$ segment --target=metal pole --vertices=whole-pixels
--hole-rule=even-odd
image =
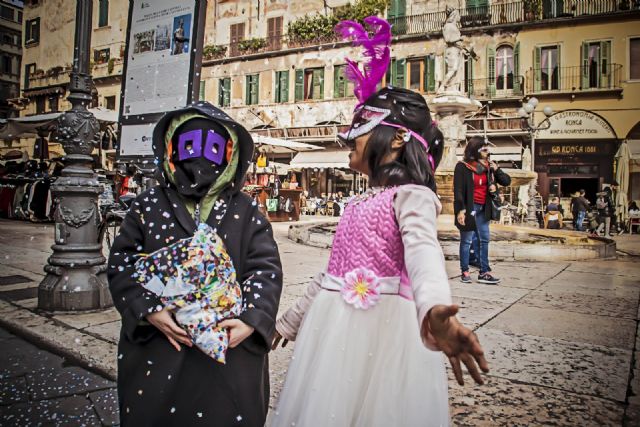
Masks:
[[[91,93],[94,85],[89,70],[90,48],[92,25],[92,0],[77,0],[73,71],[70,79],[68,99],[72,105],[71,110],[64,113],[58,118],[58,132],[66,154],[64,158],[65,168],[52,187],[52,194],[57,206],[55,213],[55,243],[52,247],[53,253],[44,269],[47,274],[39,286],[38,297],[38,308],[50,311],[74,311],[102,309],[111,306],[112,302],[106,279],[106,267],[101,245],[98,241],[98,228],[100,217],[98,206],[98,197],[102,189],[92,168],[92,153],[99,141],[99,125],[93,114],[86,110],[92,99]]]
[[[533,226],[539,226],[539,223],[535,213],[537,209],[535,200],[537,193],[536,187],[537,187],[537,176],[529,183],[529,200],[527,204],[527,224]],[[531,170],[535,173],[535,130],[534,112],[531,112],[531,119],[527,119],[527,124],[529,129],[531,149]]]

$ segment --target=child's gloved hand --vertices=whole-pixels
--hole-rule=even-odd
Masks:
[[[238,319],[230,319],[219,322],[219,326],[225,328],[229,328],[229,347],[233,348],[237,346],[254,332],[254,328],[250,326]]]
[[[428,312],[428,327],[431,334],[439,347],[447,356],[451,364],[456,379],[460,385],[464,384],[460,362],[464,363],[473,379],[480,385],[484,383],[479,371],[478,367],[485,373],[489,371],[488,364],[486,360],[481,346],[476,335],[469,329],[463,326],[455,316],[459,309],[458,305],[436,305]],[[425,332],[423,329],[423,336]]]
[[[171,344],[175,347],[177,351],[182,350],[178,342],[190,347],[193,345],[189,336],[175,321],[168,308],[165,307],[162,311],[152,313],[146,316],[147,321],[161,331],[167,338]]]
[[[279,343],[282,339],[282,335],[276,330],[274,334],[271,349],[275,351]],[[282,342],[282,346],[283,348],[287,345],[289,341],[288,339],[284,339]]]

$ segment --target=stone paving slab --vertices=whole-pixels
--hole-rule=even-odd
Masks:
[[[622,425],[626,427],[636,427],[640,425],[640,405],[631,404],[627,407],[625,412],[625,416]]]
[[[101,324],[89,327],[84,329],[84,331],[97,335],[104,339],[116,344],[118,343],[120,336],[121,325],[121,321],[119,320],[113,322]]]
[[[628,350],[564,341],[536,336],[510,333],[483,327],[476,332],[484,348],[491,370],[490,375],[530,384],[559,389],[564,391],[624,402],[626,395],[632,352]]]
[[[605,296],[601,295],[587,295],[583,293],[561,291],[550,287],[545,289],[533,291],[522,299],[519,303],[534,307],[556,309],[571,312],[631,319],[637,319],[637,301],[633,301],[627,298],[614,297],[609,295]]]
[[[476,276],[472,276],[474,283],[466,284],[459,282],[451,281],[451,291],[454,296],[471,298],[494,302],[510,304],[514,303],[528,293],[528,289],[511,288],[498,285],[488,285],[477,283],[475,282]]]
[[[551,388],[538,386],[489,376],[484,386],[460,386],[449,380],[450,410],[453,426],[521,426],[525,427],[547,425],[574,427],[597,426],[621,426],[625,405],[607,400]]]
[[[114,426],[119,424],[119,408],[117,395],[117,391],[114,389],[109,389],[90,393],[87,395],[93,404],[97,414],[103,426]]]
[[[92,313],[82,313],[62,314],[54,315],[53,319],[57,320],[77,329],[82,329],[93,326],[120,320],[120,315],[114,307],[106,310]]]
[[[104,379],[79,367],[74,366],[61,369],[57,368],[42,369],[26,374],[27,383],[31,399],[36,400],[41,400],[76,394],[84,394],[91,391],[99,390],[111,387],[115,387],[115,383]]]
[[[87,426],[101,426],[100,419],[96,416],[90,401],[84,396],[69,397],[31,402],[27,402],[0,408],[0,425],[7,426],[11,425],[20,426],[50,425]]]
[[[566,271],[615,275],[627,277],[640,277],[640,269],[637,260],[632,258],[627,260],[608,260],[605,262],[596,262],[592,261],[588,262],[572,262]]]
[[[562,340],[592,344],[629,350],[633,350],[635,341],[636,327],[636,322],[631,320],[577,313],[554,309],[548,309],[528,306],[521,302],[512,306],[487,324],[488,328],[519,334],[523,334]]]
[[[14,331],[22,336],[28,337],[49,347],[55,348],[86,363],[108,378],[116,379],[116,356],[117,346],[109,341],[99,339],[75,329],[59,325],[52,320],[24,309],[19,309],[4,301],[0,301],[0,325]]]
[[[634,278],[604,274],[588,273],[568,271],[564,271],[556,277],[550,280],[543,285],[540,289],[552,289],[590,294],[602,294],[608,296],[627,298],[637,301],[640,294],[640,281]]]
[[[14,378],[3,378],[0,382],[0,406],[4,406],[17,403],[28,401],[28,394],[27,383],[25,377],[16,377]]]
[[[3,339],[0,342],[1,349],[0,354],[0,380],[21,376],[39,369],[61,368],[65,359],[47,352],[40,351],[37,347],[18,339],[12,339],[16,336],[10,335],[11,338]]]
[[[510,306],[506,303],[494,302],[464,297],[453,296],[453,303],[459,304],[460,308],[458,315],[459,320],[468,328],[475,329],[484,324]]]

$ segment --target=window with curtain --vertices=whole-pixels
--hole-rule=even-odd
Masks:
[[[99,0],[99,10],[98,23],[98,27],[104,27],[108,25],[109,0]]]
[[[640,38],[631,38],[629,41],[629,78],[633,80],[640,80]]]
[[[512,90],[514,87],[514,55],[513,48],[508,45],[503,45],[497,49],[495,58],[496,64],[495,70],[496,86],[496,90]]]
[[[595,41],[593,42],[585,42],[582,46],[582,81],[581,85],[583,89],[602,88],[606,88],[612,80],[611,78],[611,66],[610,62],[611,52],[611,41]]]
[[[540,90],[559,90],[559,46],[550,46],[545,47],[539,48],[540,56],[540,67],[539,71],[540,83]]]
[[[304,69],[304,99],[324,99],[324,68],[312,68],[310,69]]]

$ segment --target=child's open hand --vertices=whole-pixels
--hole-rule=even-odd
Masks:
[[[181,343],[190,347],[193,345],[186,331],[183,330],[174,320],[169,309],[165,307],[162,311],[152,313],[146,316],[147,321],[161,331],[167,338],[171,344],[175,347],[178,352],[182,349],[178,343]]]
[[[271,349],[275,351],[279,343],[282,339],[283,338],[278,331],[275,331],[273,339]],[[282,347],[284,348],[287,344],[289,341],[285,338],[282,342]]]
[[[229,328],[229,347],[234,348],[237,346],[254,332],[254,328],[250,326],[238,319],[230,319],[222,321],[218,325],[224,328]]]
[[[488,364],[486,360],[481,346],[476,335],[469,329],[463,326],[455,316],[460,308],[456,304],[448,306],[444,305],[436,305],[429,311],[428,318],[428,326],[432,335],[440,349],[446,354],[450,362],[457,381],[460,385],[464,384],[462,371],[460,361],[465,364],[470,374],[477,384],[482,385],[484,382],[478,369],[478,367],[485,373],[489,371]]]

